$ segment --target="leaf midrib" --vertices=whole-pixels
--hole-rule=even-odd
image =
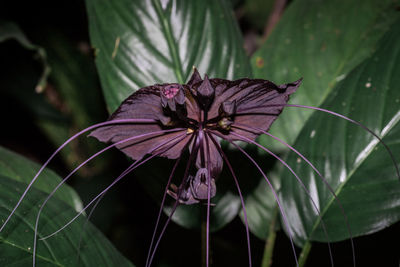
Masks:
[[[177,80],[178,83],[182,84],[184,83],[183,74],[182,64],[178,55],[177,46],[173,39],[171,26],[164,13],[161,6],[159,1],[157,0],[153,0],[153,3],[155,7],[157,15],[162,23],[163,31],[167,41],[169,49],[171,53],[173,63],[174,67],[174,70]]]

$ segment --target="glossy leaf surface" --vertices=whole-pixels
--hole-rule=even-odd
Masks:
[[[95,50],[96,62],[109,112],[114,111],[125,98],[138,89],[155,83],[186,82],[192,72],[192,67],[196,66],[201,73],[206,73],[211,77],[227,78],[229,79],[250,76],[250,66],[243,48],[240,32],[234,19],[233,14],[229,1],[190,1],[182,0],[162,1],[156,0],[136,1],[121,0],[117,1],[95,0],[87,0],[91,41]]]
[[[291,103],[319,106],[325,99],[339,81],[346,77],[353,68],[373,52],[379,39],[388,29],[395,19],[400,16],[396,8],[396,3],[391,0],[378,1],[372,0],[363,1],[362,5],[356,1],[330,0],[326,1],[314,0],[298,0],[289,5],[277,26],[263,45],[252,57],[252,67],[255,78],[269,79],[277,83],[281,83],[293,81],[303,77],[303,85],[291,99]],[[312,112],[308,110],[299,110],[295,112],[284,112],[280,115],[280,119],[273,125],[270,132],[292,144],[309,116]],[[264,137],[259,140],[271,148],[276,142],[271,143],[270,138]]]
[[[357,236],[369,234],[387,227],[400,219],[400,183],[393,162],[381,143],[365,130],[342,119],[320,112],[314,113],[300,134],[294,146],[301,152],[316,166],[325,177],[339,199],[348,218],[352,235]],[[396,165],[400,164],[400,91],[398,87],[400,80],[400,21],[397,21],[386,35],[381,39],[379,47],[375,53],[356,68],[336,87],[321,107],[335,111],[362,123],[382,138],[391,150],[396,160]],[[343,214],[326,185],[322,183],[320,177],[302,160],[292,152],[288,161],[309,189],[323,216],[323,220],[329,233],[329,239],[325,236],[319,222],[318,217],[308,198],[290,173],[286,171],[282,174],[281,197],[289,217],[290,226],[297,244],[303,244],[306,240],[331,241],[343,240],[350,237],[345,222]]]
[[[40,114],[38,123],[57,148],[60,145],[71,136],[71,134],[103,120],[107,115],[96,73],[94,63],[89,55],[85,54],[83,49],[78,50],[74,43],[65,36],[53,31],[49,31],[43,41],[43,47],[47,50],[48,61],[52,68],[52,72],[49,78],[49,85],[42,96],[44,104],[34,103],[31,108],[34,112],[39,107],[45,104],[52,106],[56,114],[60,113],[64,117],[61,119],[55,117],[50,111],[46,114]],[[81,138],[77,140],[76,145],[68,146],[61,153],[69,168],[73,168],[90,154],[99,149],[99,144],[93,140]],[[106,160],[93,166],[80,169],[79,173],[89,176],[93,176],[99,173],[105,165]],[[102,161],[106,158],[101,157]]]
[[[270,229],[269,225],[270,225],[272,221],[277,220],[277,209],[276,200],[267,182],[262,178],[259,183],[252,193],[248,195],[245,199],[245,205],[247,216],[248,223],[250,231],[260,239],[265,240],[269,233]],[[269,179],[272,178],[272,182],[274,186],[274,190],[279,190],[279,180],[275,173],[269,173],[268,171],[267,175]],[[243,209],[242,207],[240,214],[240,217],[243,223],[245,223]]]
[[[132,266],[90,222],[83,228],[87,218],[81,216],[77,221],[55,236],[44,241],[38,241],[37,258],[37,266],[74,266],[78,265],[87,266],[105,265],[114,266]],[[60,178],[52,171],[45,171],[36,184],[30,191],[14,215],[0,234],[0,262],[2,266],[28,266],[32,264],[32,256],[34,228],[36,218],[40,205],[48,195],[51,187],[60,182]],[[37,165],[15,154],[1,149],[1,156],[7,156],[7,162],[1,160],[0,175],[0,196],[0,213],[1,223],[6,219],[27,185],[26,181],[32,178],[31,174],[36,172]],[[61,227],[77,213],[70,205],[80,206],[80,200],[69,186],[65,186],[44,208],[39,223],[39,237],[49,234]],[[79,262],[78,259],[78,249],[79,251]]]
[[[375,50],[380,37],[388,31],[389,27],[399,15],[392,1],[365,1],[361,11],[358,4],[352,1],[328,0],[330,1],[299,0],[291,3],[287,8],[280,21],[267,40],[252,57],[252,67],[255,78],[270,79],[278,83],[291,81],[303,77],[302,85],[291,97],[290,103],[317,106],[325,99],[330,92],[336,90],[335,85],[346,77],[353,68]],[[311,110],[288,107],[280,114],[279,118],[272,126],[269,132],[292,144],[312,112]],[[261,220],[254,221],[250,226],[253,233],[260,237],[266,237],[269,222],[268,218],[272,212],[271,206],[263,204],[257,188],[249,197],[261,201],[248,203],[249,209],[258,210],[260,214],[269,215]],[[280,143],[265,135],[258,138],[259,143],[272,150],[288,149]],[[281,168],[275,168],[279,178],[283,177],[277,169]],[[268,190],[266,194],[271,194]]]
[[[11,178],[16,181],[27,184],[31,181],[41,166],[17,154],[2,147],[0,147],[0,174],[7,177]],[[38,180],[33,186],[46,193],[50,193],[60,181],[58,175],[50,169],[45,169]],[[73,189],[67,185],[60,188],[60,189],[55,196],[78,211],[82,209],[82,204],[79,197]]]

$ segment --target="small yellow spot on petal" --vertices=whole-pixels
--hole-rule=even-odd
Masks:
[[[187,129],[187,134],[190,134],[194,132],[194,130],[190,128]]]

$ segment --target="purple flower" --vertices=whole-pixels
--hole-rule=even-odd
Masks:
[[[286,106],[322,111],[346,120],[363,128],[377,138],[384,146],[393,161],[397,175],[400,179],[400,173],[393,155],[388,146],[372,131],[360,123],[340,114],[321,108],[299,105],[287,104],[291,94],[295,92],[301,83],[301,79],[292,83],[277,85],[267,80],[245,78],[233,81],[215,78],[209,79],[206,74],[203,80],[196,69],[187,84],[157,84],[140,89],[125,100],[117,110],[113,113],[108,121],[91,126],[81,131],[70,138],[53,153],[29,184],[16,205],[0,228],[0,232],[2,231],[39,175],[58,152],[70,142],[85,132],[95,129],[90,135],[103,142],[112,143],[83,162],[62,180],[42,204],[36,218],[33,251],[33,264],[35,264],[35,257],[39,218],[42,210],[47,202],[59,188],[64,183],[82,166],[107,150],[115,146],[136,161],[117,178],[70,221],[55,232],[40,239],[47,239],[62,230],[70,224],[92,204],[100,199],[109,189],[130,172],[154,157],[158,156],[177,160],[168,180],[149,250],[146,266],[150,266],[161,238],[178,204],[190,205],[201,202],[207,204],[206,245],[206,265],[208,266],[209,257],[208,253],[211,198],[216,195],[216,183],[225,163],[230,171],[235,182],[242,205],[246,231],[249,263],[252,267],[249,231],[243,197],[236,176],[230,163],[220,146],[219,140],[224,139],[245,155],[260,172],[270,187],[282,216],[282,221],[288,233],[296,263],[297,259],[292,237],[285,213],[276,192],[265,174],[252,157],[233,141],[243,141],[258,146],[281,162],[295,177],[306,193],[319,216],[320,212],[308,189],[287,163],[263,146],[255,142],[256,137],[262,134],[268,135],[282,143],[306,162],[324,182],[338,204],[345,219],[348,233],[352,237],[346,214],[334,191],[323,176],[308,159],[291,146],[268,132],[271,125]],[[153,247],[161,213],[167,193],[176,200],[173,208]],[[185,171],[179,186],[170,183],[185,150],[189,152]],[[355,260],[353,241],[350,237],[354,264]],[[321,218],[321,224],[326,233],[325,226]]]
[[[222,170],[223,162],[220,145],[213,141],[221,138],[229,141],[249,139],[253,140],[264,131],[268,131],[271,125],[281,112],[284,106],[300,84],[301,79],[295,82],[281,85],[277,85],[267,80],[245,78],[233,81],[222,79],[209,79],[206,74],[203,80],[195,68],[194,73],[187,84],[157,84],[140,89],[125,100],[111,116],[109,120],[134,119],[151,119],[158,122],[151,124],[125,124],[105,126],[94,131],[90,134],[103,142],[117,143],[129,137],[158,132],[168,129],[179,128],[183,130],[152,136],[147,136],[118,144],[117,147],[134,160],[140,159],[147,154],[155,155],[174,159],[178,158],[187,147],[194,156],[196,170],[186,176],[179,188],[173,185],[168,193],[181,203],[188,204],[197,203],[208,199],[207,190],[210,185],[210,198],[216,194],[216,187],[215,182]],[[182,135],[186,135],[172,146],[168,142]],[[242,125],[250,125],[252,129],[243,128]]]

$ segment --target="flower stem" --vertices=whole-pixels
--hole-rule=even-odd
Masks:
[[[312,245],[310,241],[307,241],[302,249],[302,250],[299,257],[299,267],[301,267],[305,266],[307,259],[311,249]]]
[[[273,212],[271,223],[269,227],[268,237],[267,238],[265,244],[264,252],[261,267],[270,267],[272,263],[273,252],[275,243],[276,236],[276,232],[275,230],[276,224],[278,217],[278,210],[276,207]]]

